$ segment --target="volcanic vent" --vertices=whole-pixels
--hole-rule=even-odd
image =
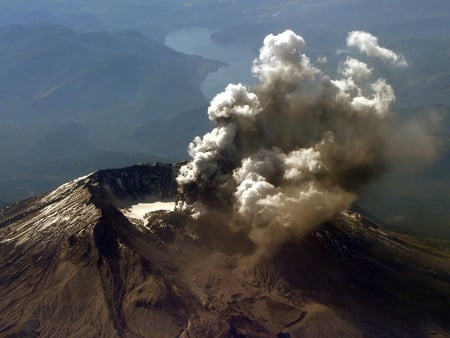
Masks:
[[[414,135],[405,131],[403,126],[396,124],[392,107],[395,100],[394,90],[385,79],[376,77],[378,73],[373,67],[350,54],[338,65],[336,80],[326,74],[303,53],[306,45],[304,38],[288,30],[277,35],[268,35],[265,39],[258,58],[253,61],[252,72],[259,82],[253,89],[242,84],[230,84],[210,102],[208,114],[215,127],[202,137],[195,138],[188,148],[192,160],[181,168],[177,180],[184,198],[178,206],[201,217],[226,218],[226,225],[245,234],[260,248],[260,254],[264,255],[283,243],[295,237],[299,239],[350,206],[357,199],[358,191],[366,184],[379,177],[405,150],[397,143],[425,152],[433,152],[425,147],[415,147],[417,140],[426,136],[419,126]],[[377,38],[366,32],[355,31],[348,34],[347,45],[372,58],[380,58],[396,69],[404,67],[408,64],[404,57],[379,45]],[[433,148],[431,141],[423,143]]]

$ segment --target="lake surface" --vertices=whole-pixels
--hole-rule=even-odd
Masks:
[[[257,53],[246,46],[242,45],[220,45],[209,38],[213,31],[203,28],[183,28],[185,29],[176,30],[169,33],[165,41],[165,45],[183,53],[199,55],[203,57],[225,62],[229,65],[221,68],[216,72],[209,74],[202,84],[202,90],[206,97],[210,98],[214,97],[217,93],[222,92],[228,83],[243,83],[249,85],[254,85],[257,81],[252,77],[251,70],[252,61],[257,57]]]

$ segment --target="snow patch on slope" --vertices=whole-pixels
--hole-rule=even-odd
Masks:
[[[0,243],[15,242],[16,246],[25,244],[31,241],[37,243],[45,243],[52,239],[62,238],[67,231],[76,233],[78,228],[81,231],[95,219],[100,217],[100,212],[94,204],[90,202],[90,194],[86,186],[89,180],[90,174],[71,181],[62,185],[53,191],[37,199],[35,206],[31,212],[25,212],[20,219],[15,223],[15,227],[8,228],[4,237],[0,237]]]
[[[175,201],[171,200],[172,201],[156,201],[148,203],[139,203],[129,206],[126,208],[122,208],[121,211],[129,220],[133,221],[137,221],[142,224],[145,223],[148,216],[151,212],[160,211],[173,211],[175,208]]]

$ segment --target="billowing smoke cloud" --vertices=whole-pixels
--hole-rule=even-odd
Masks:
[[[369,33],[362,31],[353,31],[348,34],[347,39],[347,47],[357,47],[359,51],[371,57],[375,57],[383,60],[384,61],[388,61],[398,66],[403,67],[407,66],[408,64],[406,60],[403,56],[396,53],[386,48],[379,46],[378,38]]]
[[[246,232],[253,242],[265,248],[278,245],[288,239],[299,238],[351,205],[356,200],[355,189],[377,176],[384,168],[386,161],[384,149],[390,133],[390,107],[396,98],[391,87],[384,79],[373,79],[372,69],[366,64],[353,58],[347,58],[339,67],[339,79],[332,79],[311,64],[309,58],[301,52],[306,42],[293,32],[288,30],[280,34],[266,36],[258,58],[253,63],[252,72],[261,82],[253,89],[240,84],[230,84],[211,101],[208,113],[215,126],[213,130],[202,137],[195,138],[188,148],[192,160],[181,168],[177,179],[184,198],[178,207],[203,216],[219,211],[229,214],[230,224],[234,229]]]

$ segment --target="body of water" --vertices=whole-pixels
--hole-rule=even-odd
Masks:
[[[187,54],[194,54],[207,58],[225,62],[228,66],[222,67],[216,72],[209,74],[202,84],[202,91],[208,98],[212,98],[218,93],[223,91],[227,84],[232,83],[242,83],[253,86],[256,82],[251,73],[251,69],[252,61],[257,57],[257,53],[251,50],[248,46],[240,45],[220,45],[210,39],[212,31],[204,28],[186,28],[170,32],[167,37],[165,42],[166,46]]]

